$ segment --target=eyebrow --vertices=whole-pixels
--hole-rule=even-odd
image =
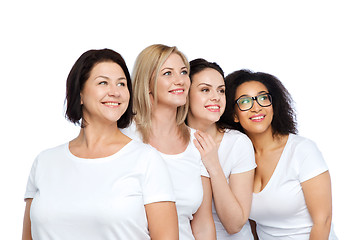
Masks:
[[[198,86],[203,85],[210,87],[212,87],[212,85],[207,83],[202,83],[198,84]],[[217,88],[220,88],[225,87],[225,84],[217,86]]]
[[[247,97],[252,97],[250,95],[245,94],[243,95],[242,95],[238,98]],[[269,93],[265,91],[261,91],[257,93],[257,95],[265,93]]]
[[[211,87],[213,85],[205,83],[201,83],[199,84],[198,85],[198,86],[203,85]]]
[[[109,77],[101,75],[100,75],[96,77],[95,78],[95,79],[100,78],[111,79]],[[121,77],[116,80],[126,80],[126,77]]]
[[[173,70],[175,69],[170,67],[166,67],[160,70],[163,71],[168,69],[169,70]],[[184,66],[180,68],[182,69],[180,70],[187,69],[187,68],[188,67]]]

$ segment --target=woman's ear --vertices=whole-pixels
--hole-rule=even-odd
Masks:
[[[233,121],[239,123],[239,120],[237,115],[235,113],[233,119],[235,120]]]

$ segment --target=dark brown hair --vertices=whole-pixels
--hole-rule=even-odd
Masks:
[[[130,75],[128,69],[124,60],[120,54],[110,49],[102,49],[98,50],[91,50],[87,51],[80,56],[73,66],[68,76],[66,86],[66,117],[69,121],[79,125],[83,117],[80,93],[82,90],[86,81],[88,80],[91,71],[96,64],[102,62],[112,62],[116,63],[121,67],[125,74],[127,81],[127,86],[130,94],[130,98],[127,110],[125,112],[117,122],[117,126],[120,128],[124,128],[128,126],[132,120],[133,115],[132,106],[132,87]],[[85,127],[83,123],[81,123],[81,127]]]

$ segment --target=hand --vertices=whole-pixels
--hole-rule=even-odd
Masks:
[[[218,157],[218,146],[211,136],[208,134],[204,132],[197,130],[194,135],[196,139],[193,140],[194,144],[200,153],[203,163],[209,173],[210,174],[212,173],[211,172],[219,169],[219,166],[221,170],[221,168]]]

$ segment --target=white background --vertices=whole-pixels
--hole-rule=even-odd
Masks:
[[[270,73],[278,77],[290,91],[296,103],[300,134],[315,141],[322,152],[329,166],[332,179],[333,199],[333,222],[339,239],[355,239],[358,232],[360,199],[358,193],[360,133],[358,121],[360,116],[359,84],[360,50],[359,24],[360,20],[359,7],[350,1],[224,1],[115,1],[1,1],[0,6],[0,102],[1,106],[0,129],[1,139],[0,156],[0,236],[20,240],[24,207],[23,194],[32,162],[41,150],[61,144],[77,136],[79,129],[65,120],[64,115],[65,83],[68,72],[80,54],[89,49],[110,48],[120,52],[125,59],[131,72],[136,55],[149,44],[160,43],[177,46],[190,60],[199,57],[218,62],[227,73],[243,68]]]

